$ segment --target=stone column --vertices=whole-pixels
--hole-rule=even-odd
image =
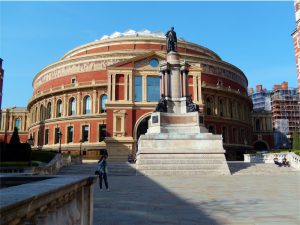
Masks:
[[[63,116],[67,116],[68,114],[67,108],[68,104],[67,100],[67,96],[65,93],[63,96]]]
[[[218,100],[218,96],[215,96],[214,99],[214,104],[215,102],[214,107],[214,112],[215,116],[218,116],[218,104],[219,106]]]
[[[111,79],[112,75],[113,74],[108,74],[108,101],[111,101],[112,99],[112,77]]]
[[[116,74],[112,74],[112,101],[115,101],[115,92],[116,78]]]
[[[81,115],[81,92],[77,92],[76,108],[76,115]]]
[[[164,74],[161,70],[160,73],[160,97],[163,93],[165,96],[164,89]]]
[[[124,74],[124,100],[127,101],[128,101],[128,74]]]
[[[183,95],[181,96],[186,97],[188,93],[188,87],[187,76],[186,71],[182,71],[182,91]]]
[[[146,86],[147,77],[146,76],[142,76],[142,102],[146,102],[147,100],[147,84]]]
[[[165,71],[164,76],[164,82],[165,88],[164,86],[165,96],[170,96],[169,91],[169,75],[168,71]]]
[[[11,112],[8,114],[10,114],[9,117],[10,115],[9,129],[11,131],[13,131],[13,117]]]
[[[95,90],[93,90],[92,105],[92,110],[93,108],[92,113],[92,114],[96,114],[97,112],[97,101],[98,103],[97,99],[98,101],[97,95],[97,91]]]
[[[202,90],[201,83],[202,85],[201,76],[201,72],[197,77],[197,81],[198,87],[197,85],[198,89],[198,99],[197,99],[200,104],[203,104],[202,97]]]

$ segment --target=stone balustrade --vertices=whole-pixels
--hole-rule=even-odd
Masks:
[[[97,176],[60,176],[58,177],[52,177],[42,178],[43,180],[16,186],[1,189],[0,196],[0,225],[73,225],[93,225],[93,184],[97,181]],[[1,177],[2,183],[5,177]]]
[[[278,158],[278,160],[280,163],[285,156],[288,161],[289,161],[291,166],[296,169],[300,170],[300,156],[297,155],[292,152],[290,153],[286,152],[282,152],[284,153],[265,153],[248,154],[244,154],[244,162],[253,163],[274,163],[274,158]]]
[[[70,155],[64,156],[60,154],[56,154],[56,155],[47,165],[43,166],[32,167],[32,174],[37,175],[54,175],[64,166],[72,165],[71,164],[71,157]]]

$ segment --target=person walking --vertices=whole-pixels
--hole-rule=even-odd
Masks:
[[[105,186],[107,191],[109,191],[108,183],[107,178],[108,167],[106,159],[107,159],[107,155],[102,155],[99,161],[98,162],[99,179],[99,184],[101,192],[102,190],[102,179],[104,180]]]

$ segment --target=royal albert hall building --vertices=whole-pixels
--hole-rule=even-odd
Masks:
[[[166,59],[165,43],[166,39],[163,33],[145,30],[138,32],[130,30],[124,33],[115,32],[111,35],[105,35],[101,39],[78,47],[68,52],[58,61],[42,69],[33,79],[33,95],[28,104],[28,136],[33,136],[35,149],[58,150],[72,154],[81,154],[86,158],[98,158],[103,151],[107,151],[111,160],[127,160],[128,155],[136,155],[138,137],[147,131],[148,120],[160,97],[160,78],[159,65],[161,61]],[[224,147],[227,151],[227,158],[239,158],[239,156],[252,148],[252,128],[250,114],[252,107],[251,99],[247,95],[248,80],[240,69],[224,61],[214,52],[197,44],[178,39],[178,49],[181,59],[185,59],[189,65],[188,82],[188,91],[192,96],[193,102],[200,106],[200,112],[204,118],[204,123],[210,132],[217,134],[223,134]]]

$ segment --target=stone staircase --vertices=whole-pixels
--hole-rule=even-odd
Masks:
[[[222,168],[222,161],[216,158],[193,157],[186,155],[184,159],[172,158],[166,155],[162,155],[158,158],[150,155],[143,159],[143,174],[160,175],[191,175],[191,169],[194,171],[192,175],[220,175]],[[228,166],[232,175],[267,175],[295,173],[300,173],[300,171],[290,167],[279,167],[275,164],[253,163],[246,163],[238,161],[228,161]],[[143,175],[139,172],[136,172],[136,164],[132,164],[125,162],[109,162],[109,176],[128,176]],[[81,164],[64,167],[59,171],[58,175],[93,175],[97,167],[97,162],[90,162]],[[216,165],[220,164],[219,170],[215,170]],[[211,162],[215,166],[210,166]]]
[[[279,167],[276,165],[272,163],[254,163],[236,162],[228,161],[228,165],[232,175],[269,175],[280,174],[295,173],[299,173],[300,175],[300,171],[295,169],[296,168],[288,167]]]
[[[228,174],[228,169],[224,155],[220,154],[143,154],[141,158],[137,160],[136,167],[138,171],[137,174],[152,175],[224,175]]]
[[[76,165],[72,165],[67,167],[63,167],[59,172],[58,175],[76,175],[80,174],[89,175],[94,175],[95,171],[96,170],[98,165],[97,162],[88,162],[90,163],[85,163]],[[108,170],[109,176],[131,176],[136,174],[135,167],[134,165],[126,162],[108,162]]]

